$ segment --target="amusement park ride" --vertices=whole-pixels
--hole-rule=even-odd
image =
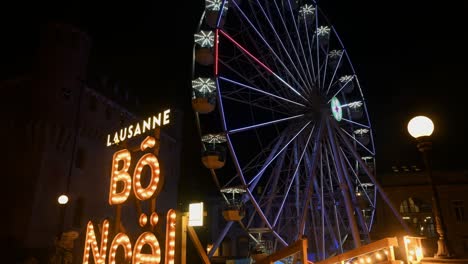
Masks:
[[[234,224],[239,225],[257,246],[250,256],[255,263],[272,263],[280,260],[284,263],[310,262],[329,263],[348,262],[359,263],[394,262],[393,247],[399,245],[396,237],[373,241],[369,234],[373,226],[377,195],[390,207],[404,228],[409,230],[375,178],[375,150],[368,110],[358,78],[347,52],[337,33],[315,2],[294,0],[206,0],[205,8],[194,36],[192,94],[192,105],[203,145],[202,162],[209,169],[225,203],[223,214],[226,224],[210,251],[204,254],[210,259]]]

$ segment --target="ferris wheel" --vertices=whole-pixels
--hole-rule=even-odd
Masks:
[[[335,29],[328,21],[314,1],[282,0],[206,0],[205,9],[194,37],[192,103],[203,147],[202,160],[211,173],[226,203],[226,209],[223,214],[227,221],[224,229],[214,246],[213,252],[234,223],[239,224],[258,244],[267,241],[271,252],[288,245],[304,236],[308,238],[310,254],[319,261],[370,241],[369,233],[372,227],[376,207],[375,152],[371,123],[360,83],[349,56]]]

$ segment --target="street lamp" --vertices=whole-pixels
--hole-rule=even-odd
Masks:
[[[59,205],[59,217],[58,234],[57,236],[59,240],[61,236],[61,235],[63,231],[64,221],[65,213],[65,209],[67,204],[69,200],[69,197],[65,194],[63,194],[59,196],[57,200]]]
[[[434,124],[428,117],[422,116],[417,116],[410,120],[407,127],[409,134],[417,139],[417,148],[422,154],[428,176],[428,180],[431,187],[432,195],[432,211],[435,222],[435,227],[438,234],[437,248],[437,252],[434,257],[437,258],[445,258],[452,257],[452,255],[447,244],[446,230],[440,208],[440,204],[437,190],[433,181],[433,177],[429,159],[429,153],[432,148],[432,142],[430,141],[430,137],[434,130]]]

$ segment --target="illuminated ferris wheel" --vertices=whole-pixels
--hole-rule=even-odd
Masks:
[[[203,146],[202,160],[211,173],[227,205],[223,214],[227,221],[224,229],[214,246],[214,251],[232,226],[237,223],[266,251],[274,251],[290,244],[304,236],[308,238],[310,254],[318,261],[368,242],[376,208],[375,153],[370,120],[360,83],[346,50],[336,31],[313,1],[283,0],[206,0],[205,10],[194,38],[192,102]]]

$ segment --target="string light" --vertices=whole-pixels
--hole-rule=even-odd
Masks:
[[[120,233],[115,236],[115,237],[111,245],[110,251],[109,254],[109,263],[114,264],[116,263],[116,257],[117,249],[120,245],[124,250],[125,262],[127,262],[131,261],[132,255],[132,248],[129,237],[125,234],[124,233]]]
[[[111,176],[109,198],[109,204],[112,205],[121,204],[125,202],[128,198],[131,190],[131,177],[128,171],[131,161],[131,157],[130,152],[126,149],[118,151],[114,154],[113,158],[113,162]],[[123,188],[121,192],[117,193],[117,182],[123,182]],[[122,161],[123,165],[119,171],[119,165]]]
[[[161,253],[159,243],[157,239],[153,233],[149,232],[143,232],[137,240],[135,244],[134,254],[133,255],[132,262],[135,263],[159,264],[161,260]],[[146,254],[140,253],[144,245],[148,245],[151,249],[151,254]]]
[[[99,250],[93,225],[91,221],[88,222],[87,227],[85,242],[85,247],[83,257],[83,264],[89,263],[89,254],[91,248],[93,255],[94,259],[94,263],[104,263],[106,258],[109,224],[109,220],[104,220],[102,225],[101,246]]]
[[[175,240],[176,218],[176,214],[175,210],[171,209],[170,209],[167,214],[166,227],[166,245],[165,264],[174,264],[175,258]]]

